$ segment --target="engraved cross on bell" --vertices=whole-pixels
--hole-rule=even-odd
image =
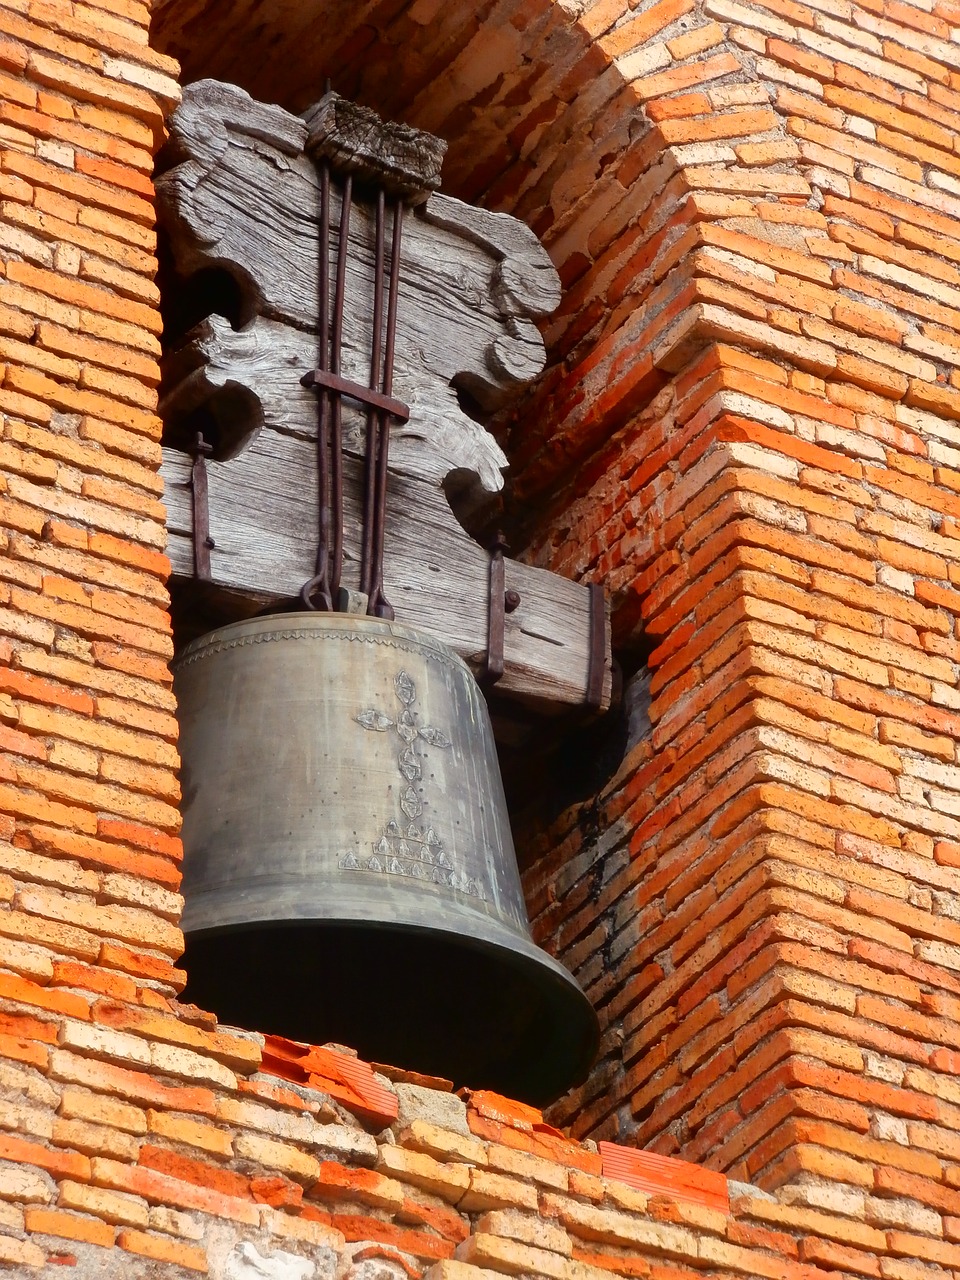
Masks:
[[[401,742],[397,762],[400,775],[407,783],[398,800],[403,816],[399,822],[394,817],[388,820],[369,857],[351,852],[344,855],[339,864],[342,870],[374,872],[408,876],[459,889],[463,893],[483,898],[483,888],[479,879],[468,877],[451,864],[442,841],[433,826],[423,824],[425,803],[415,785],[422,777],[422,764],[415,747],[418,739],[436,749],[450,749],[452,740],[440,729],[419,723],[415,706],[417,694],[413,678],[402,669],[393,682],[401,708],[395,719],[377,709],[367,708],[355,718],[364,729],[380,732],[395,730]]]

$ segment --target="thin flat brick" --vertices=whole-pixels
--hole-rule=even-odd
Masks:
[[[387,85],[398,101],[424,102],[438,132],[458,140],[448,159],[451,190],[517,212],[549,246],[564,279],[565,299],[547,325],[549,366],[511,424],[515,492],[531,563],[603,585],[611,601],[614,651],[646,660],[653,691],[648,734],[636,706],[629,744],[573,790],[562,770],[549,780],[557,801],[547,816],[535,785],[517,815],[534,935],[575,971],[603,1019],[601,1057],[590,1077],[546,1113],[483,1091],[468,1097],[471,1136],[407,1116],[368,1066],[333,1048],[258,1044],[177,1003],[180,851],[156,412],[159,331],[149,170],[162,116],[177,96],[171,65],[147,40],[150,16],[139,0],[10,1],[0,17],[0,1261],[18,1271],[99,1257],[132,1269],[213,1271],[223,1267],[203,1231],[239,1233],[271,1265],[281,1250],[313,1263],[313,1249],[331,1247],[342,1266],[428,1272],[431,1280],[541,1274],[558,1280],[693,1280],[705,1271],[793,1280],[832,1274],[906,1280],[960,1267],[960,7],[953,0],[601,0],[579,6],[514,4],[472,20],[462,6],[416,4],[376,18],[342,14],[330,54],[347,81]],[[195,63],[228,58],[247,21],[191,23]],[[602,1158],[584,1136],[656,1172],[650,1188],[599,1175]],[[721,1199],[726,1177],[762,1183],[767,1193],[734,1195],[733,1217],[696,1201],[712,1187]],[[162,5],[151,38],[159,50],[180,39]]]
[[[85,1156],[74,1152],[53,1150],[9,1134],[0,1134],[0,1158],[45,1169],[55,1176],[85,1180],[89,1178],[91,1168],[89,1159]]]
[[[202,1087],[170,1085],[152,1078],[149,1074],[81,1057],[64,1050],[55,1052],[51,1060],[51,1073],[54,1078],[67,1082],[82,1085],[132,1103],[154,1106],[168,1106],[173,1109],[193,1113],[214,1115],[215,1095],[211,1090]]]
[[[117,1233],[116,1241],[117,1247],[131,1253],[157,1261],[183,1267],[204,1274],[209,1272],[205,1250],[201,1248],[167,1236],[124,1228]]]
[[[196,1210],[254,1227],[259,1224],[259,1214],[253,1202],[182,1181],[178,1178],[149,1169],[132,1166],[95,1156],[92,1162],[92,1179],[95,1185],[141,1197],[151,1203]]]

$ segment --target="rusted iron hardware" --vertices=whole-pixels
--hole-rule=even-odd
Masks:
[[[345,396],[366,407],[366,443],[363,520],[359,590],[368,597],[367,614],[391,620],[395,614],[383,591],[383,564],[390,423],[408,421],[409,408],[392,395],[404,205],[421,203],[439,184],[439,171],[445,144],[407,126],[383,124],[374,114],[329,92],[305,117],[309,130],[308,147],[320,174],[319,367],[302,378],[302,385],[319,391],[317,451],[319,495],[318,544],[315,575],[301,589],[301,600],[309,609],[336,610],[343,564],[343,492],[341,399]],[[375,186],[374,296],[369,384],[365,386],[344,377],[340,367],[349,229],[355,173],[359,182]],[[331,178],[335,171],[343,185],[332,318],[330,314],[329,287]],[[392,234],[387,266],[386,228],[388,200],[391,208]]]
[[[319,159],[321,205],[319,271],[319,367],[301,378],[302,385],[318,391],[317,467],[319,496],[318,543],[315,574],[301,589],[301,600],[308,609],[335,611],[343,567],[342,396],[366,406],[366,447],[360,589],[368,598],[367,613],[389,619],[395,615],[383,592],[383,558],[390,420],[408,421],[409,407],[392,396],[403,213],[402,200],[393,201],[389,275],[386,269],[386,193],[381,186],[376,195],[373,326],[369,386],[349,380],[340,373],[349,230],[353,193],[352,176],[348,175],[343,183],[332,316],[331,322],[329,292],[330,208],[330,161],[323,157]],[[384,288],[386,282],[386,330],[384,335]]]
[[[488,642],[484,668],[478,678],[483,687],[491,687],[503,677],[505,666],[505,614],[514,612],[521,604],[521,596],[515,591],[505,589],[505,571],[504,556],[508,546],[502,532],[498,530],[491,549],[489,589]]]
[[[203,602],[210,623],[231,610],[303,611],[300,589],[317,574],[319,508],[317,462],[320,397],[327,397],[327,508],[333,518],[329,445],[334,398],[341,398],[343,419],[343,551],[339,592],[328,592],[333,615],[366,613],[369,597],[359,589],[363,542],[365,432],[369,410],[397,413],[399,399],[411,406],[408,423],[390,417],[383,585],[399,619],[443,639],[478,672],[484,665],[489,631],[490,549],[473,535],[503,486],[508,459],[486,419],[505,410],[544,367],[547,353],[538,327],[560,300],[559,275],[533,231],[515,218],[432,192],[426,200],[426,165],[413,169],[428,152],[438,158],[443,144],[380,125],[374,116],[330,98],[298,117],[217,80],[186,85],[156,182],[171,271],[186,284],[190,302],[171,315],[162,370],[163,472],[168,494],[171,570],[185,601]],[[505,672],[496,687],[497,701],[517,698],[524,707],[585,707],[590,610],[587,586],[542,565],[514,560],[506,553],[505,584],[523,594],[523,604],[505,626]],[[363,403],[344,396],[345,383],[371,383],[377,189],[385,190],[381,313],[386,324],[392,201],[402,197],[404,208],[393,388],[386,398],[379,379]],[[338,224],[345,177],[353,176],[340,373],[320,369],[321,158],[328,162],[328,344],[332,336]],[[198,429],[215,448],[207,466],[210,526],[219,546],[210,553],[212,580],[195,584],[191,444]],[[319,567],[331,587],[332,527]],[[299,386],[300,377],[314,369],[314,390]],[[612,684],[607,653],[603,703]]]
[[[599,711],[603,705],[603,697],[606,651],[606,610],[604,588],[599,584],[589,583],[590,617],[589,648],[587,686],[584,706],[591,711]]]
[[[206,457],[212,454],[212,446],[206,441],[202,432],[197,431],[191,451],[193,462],[191,473],[191,483],[193,515],[194,574],[199,579],[211,581],[211,569],[210,550],[216,546],[209,532],[209,511]]]
[[[360,590],[368,595],[368,614],[392,620],[394,612],[383,592],[383,559],[388,470],[389,418],[382,407],[372,403],[367,415],[364,515],[361,561]],[[393,225],[388,293],[385,347],[381,374],[381,328],[382,324],[385,233],[385,193],[382,187],[377,192],[375,258],[375,289],[370,381],[371,389],[381,385],[384,398],[390,399],[393,380],[403,207],[402,201],[398,199],[393,203]],[[403,420],[410,415],[403,405]]]
[[[329,300],[330,187],[329,164],[322,162],[320,166],[319,327],[319,367],[301,380],[304,386],[319,386],[317,440],[318,512],[318,544],[314,576],[301,588],[301,599],[306,608],[332,611],[342,569],[342,490],[341,401],[339,395],[332,395],[322,379],[327,373],[339,377],[347,249],[352,196],[352,181],[347,179],[342,194],[332,335]]]

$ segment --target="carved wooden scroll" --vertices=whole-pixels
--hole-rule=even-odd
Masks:
[[[316,396],[299,381],[317,365],[319,180],[309,141],[330,105],[328,98],[301,119],[217,81],[190,85],[176,114],[157,187],[160,217],[181,277],[224,270],[238,286],[234,322],[212,313],[165,359],[161,407],[171,445],[163,450],[171,560],[176,577],[193,578],[198,563],[208,564],[211,584],[269,605],[296,596],[313,571],[317,535]],[[391,426],[383,578],[397,618],[445,640],[479,672],[485,668],[490,636],[490,555],[463,530],[446,498],[444,482],[481,496],[501,489],[506,460],[493,436],[461,407],[461,396],[491,412],[540,371],[546,358],[535,318],[548,314],[560,299],[556,271],[534,235],[518,220],[424,190],[404,223],[393,393],[409,407],[409,421]],[[536,702],[607,705],[611,688],[607,634],[598,647],[597,603],[587,588],[542,570],[506,559],[503,588],[520,601],[503,619],[503,673],[498,688]],[[364,166],[380,166],[380,183],[401,172],[414,130],[395,138],[371,113],[353,107],[337,118],[357,179],[351,219],[343,323],[342,372],[348,380],[367,383],[374,284],[374,208],[363,195]],[[361,536],[365,411],[344,397],[344,586],[355,587]],[[199,422],[214,448],[205,470],[209,560],[194,547],[194,460],[188,452]],[[334,253],[341,196],[332,184]],[[423,166],[439,165],[427,138]]]

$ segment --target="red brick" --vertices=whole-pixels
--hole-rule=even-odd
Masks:
[[[143,1168],[154,1170],[175,1179],[206,1188],[223,1196],[242,1199],[251,1197],[249,1179],[205,1161],[199,1161],[179,1154],[169,1149],[145,1144],[140,1150],[139,1163]]]

